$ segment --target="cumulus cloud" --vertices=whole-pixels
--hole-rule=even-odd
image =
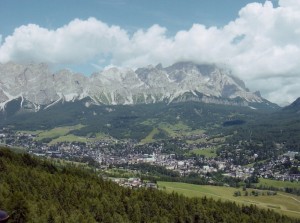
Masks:
[[[89,20],[83,20],[75,19],[67,25],[55,30],[49,30],[34,24],[31,24],[17,28],[12,35],[7,37],[0,49],[0,62],[6,62],[11,60],[16,61],[39,61],[53,63],[81,63],[93,58],[99,58],[104,57],[111,53],[111,49],[128,44],[129,39],[127,33],[119,27],[115,26],[110,27],[106,24],[91,17]]]
[[[250,3],[240,10],[238,18],[222,27],[207,27],[201,24],[193,24],[189,30],[178,31],[174,36],[166,36],[167,29],[156,24],[145,30],[140,29],[130,36],[125,29],[117,26],[110,26],[105,23],[94,18],[86,20],[75,19],[68,24],[55,30],[49,30],[34,24],[27,25],[16,28],[13,34],[3,39],[2,44],[0,35],[0,62],[17,61],[31,61],[46,62],[54,64],[68,64],[91,63],[96,67],[103,67],[108,65],[133,67],[133,68],[147,65],[161,63],[166,66],[178,61],[193,61],[199,63],[213,63],[226,64],[237,76],[246,81],[247,85],[254,90],[261,90],[263,95],[273,102],[284,103],[290,102],[299,96],[297,90],[300,86],[294,81],[299,79],[300,64],[298,60],[300,56],[300,0],[279,0],[278,7],[274,7],[269,0],[263,4],[257,3]]]

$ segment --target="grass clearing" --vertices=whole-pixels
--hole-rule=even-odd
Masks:
[[[214,143],[212,144],[219,143],[217,144],[221,143],[224,143],[226,139],[228,136],[214,136],[214,137],[208,140],[207,142],[210,143]]]
[[[271,209],[277,212],[293,217],[300,218],[300,198],[294,195],[289,194],[280,192],[273,196],[262,195],[256,196],[244,196],[244,193],[240,187],[240,189],[228,187],[213,186],[207,185],[196,185],[183,183],[173,182],[158,182],[159,188],[167,191],[168,192],[176,192],[184,195],[190,197],[201,197],[206,196],[218,200],[220,199],[224,201],[232,201],[241,204],[247,205],[254,204],[262,208]],[[233,195],[235,191],[241,191],[242,196],[235,197]],[[252,189],[247,189],[249,195]]]
[[[86,137],[82,137],[71,134],[67,134],[69,135],[59,136],[59,137],[52,140],[49,144],[49,145],[53,145],[59,142],[82,142],[86,143],[88,141]]]
[[[199,138],[201,139],[190,140],[186,140],[187,143],[190,144],[205,143],[207,143],[207,139],[205,138]]]
[[[112,168],[114,169],[109,169],[105,171],[105,173],[112,177],[122,178],[126,178],[137,177],[138,175],[139,174],[134,171],[122,170],[123,169]]]
[[[148,125],[152,126],[156,125],[156,124],[158,121],[158,119],[148,119],[146,120],[140,123],[144,125]]]
[[[217,156],[216,152],[216,148],[208,148],[204,149],[194,149],[188,152],[191,154],[200,155],[206,156],[204,157],[208,158],[213,158]]]
[[[161,123],[159,124],[159,128],[163,129],[166,133],[167,132],[170,137],[178,137],[182,136],[188,132],[192,130],[186,125],[182,122],[181,121],[173,125],[169,123]]]
[[[154,135],[159,133],[160,130],[164,131],[169,137],[173,138],[177,137],[181,138],[186,136],[195,135],[200,135],[205,133],[205,130],[201,129],[197,129],[193,130],[187,125],[183,122],[179,120],[176,124],[172,124],[165,122],[163,122],[157,123],[158,120],[154,119],[149,119],[141,123],[147,125],[154,127],[152,131],[142,140],[141,141],[142,144],[152,142],[156,140],[152,138]],[[187,140],[188,143],[194,143],[199,141],[203,142],[207,141],[204,139],[198,139],[194,140]]]
[[[256,186],[263,186],[268,187],[285,188],[285,187],[292,188],[296,188],[300,189],[300,182],[281,181],[268,179],[260,178],[259,179],[259,183],[256,184]]]
[[[156,140],[153,139],[154,135],[155,135],[159,133],[159,130],[157,128],[153,128],[153,130],[145,137],[147,138],[142,139],[140,143],[143,144],[150,143]]]
[[[53,145],[60,142],[81,142],[85,143],[89,142],[93,142],[101,140],[112,140],[112,137],[109,136],[101,133],[97,133],[95,137],[90,138],[90,137],[77,136],[72,134],[62,135],[64,136],[59,136],[58,138],[54,138],[49,144],[49,145]]]
[[[68,126],[58,127],[50,130],[42,131],[38,130],[37,132],[37,136],[35,140],[39,141],[44,139],[47,138],[52,138],[52,139],[67,135],[70,131],[82,128],[84,126],[80,124],[78,125],[72,126]]]
[[[51,145],[54,145],[55,143],[62,142],[92,142],[102,140],[107,140],[116,141],[114,138],[110,136],[103,133],[97,133],[92,137],[86,136],[77,136],[73,134],[70,134],[70,131],[82,128],[85,125],[77,124],[79,125],[71,126],[66,126],[58,127],[48,130],[25,131],[19,131],[19,133],[29,134],[33,134],[37,137],[33,140],[40,141],[44,139],[53,139],[47,144]]]
[[[192,135],[196,135],[196,134],[200,135],[205,133],[205,130],[201,129],[197,129],[193,130],[188,126],[181,121],[179,121],[179,122],[173,125],[168,123],[160,123],[158,127],[168,133],[170,137],[182,137]],[[190,140],[194,143],[195,140]]]

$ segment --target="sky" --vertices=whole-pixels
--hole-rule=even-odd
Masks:
[[[300,0],[177,0],[41,0],[0,0],[0,63],[5,63],[10,61],[19,62],[45,62],[57,69],[65,67],[77,72],[81,72],[87,75],[111,66],[136,68],[161,63],[165,67],[179,61],[191,61],[197,63],[212,63],[227,67],[235,75],[244,81],[251,91],[260,91],[262,96],[273,102],[283,105],[290,103],[300,96]]]

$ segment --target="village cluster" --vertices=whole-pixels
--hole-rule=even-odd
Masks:
[[[0,143],[10,146],[26,148],[28,152],[37,156],[51,157],[74,161],[89,162],[97,165],[97,167],[105,170],[123,164],[133,164],[146,163],[158,166],[162,166],[169,170],[176,171],[182,176],[186,176],[191,173],[195,173],[201,176],[205,176],[209,173],[221,171],[224,175],[236,178],[245,179],[252,176],[255,173],[257,177],[269,178],[279,180],[300,181],[300,174],[291,172],[284,168],[287,165],[297,165],[298,161],[294,158],[299,154],[296,152],[290,152],[275,158],[268,162],[261,163],[256,166],[248,166],[234,165],[231,159],[216,157],[208,158],[204,156],[179,156],[175,153],[166,153],[165,143],[160,142],[141,145],[134,141],[130,140],[121,141],[117,143],[112,139],[108,139],[86,143],[78,142],[62,142],[51,145],[34,140],[37,135],[25,133],[16,133],[8,129],[0,129]],[[136,185],[141,186],[141,182],[137,180],[133,181],[123,179],[119,179],[118,183],[135,187]],[[178,146],[182,146],[184,150],[189,150],[188,146],[178,140]],[[153,185],[143,185],[149,187],[153,187]],[[205,147],[205,143],[199,146]]]

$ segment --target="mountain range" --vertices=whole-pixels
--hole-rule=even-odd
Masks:
[[[0,64],[0,109],[5,110],[7,104],[15,100],[20,101],[20,106],[21,110],[30,111],[37,111],[41,109],[46,109],[59,102],[72,102],[85,99],[87,107],[91,104],[102,105],[113,105],[146,104],[161,102],[170,103],[174,102],[195,101],[219,104],[246,106],[265,105],[271,107],[279,107],[261,97],[259,92],[252,93],[246,87],[243,81],[232,75],[230,71],[211,64],[197,64],[190,62],[179,62],[165,68],[160,64],[156,66],[150,66],[134,70],[127,68],[112,68],[87,76],[64,69],[53,73],[47,64],[42,63],[21,64],[10,62],[5,64]]]

